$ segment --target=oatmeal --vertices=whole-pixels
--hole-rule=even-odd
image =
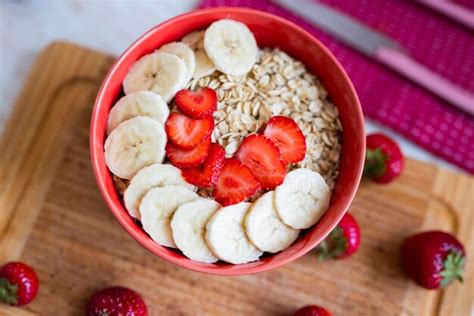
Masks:
[[[206,30],[199,30],[186,35],[181,42],[167,43],[136,61],[129,70],[123,82],[124,95],[109,112],[104,156],[124,205],[130,216],[141,222],[143,229],[154,242],[169,248],[178,248],[188,259],[211,264],[219,260],[234,264],[257,261],[264,252],[275,253],[286,249],[297,239],[301,231],[314,226],[330,207],[331,196],[338,173],[342,130],[338,112],[321,82],[300,62],[278,49],[260,49],[250,29],[241,22],[225,19],[213,22]]]

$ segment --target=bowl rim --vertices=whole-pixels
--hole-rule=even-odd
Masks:
[[[103,148],[103,144],[99,144],[95,137],[100,109],[104,95],[116,71],[127,55],[154,33],[156,29],[165,27],[181,20],[190,19],[195,16],[213,13],[249,13],[272,19],[310,38],[334,63],[346,84],[349,92],[356,103],[356,117],[361,133],[365,135],[362,108],[357,94],[352,82],[341,64],[328,48],[318,39],[303,28],[288,20],[273,14],[258,10],[239,7],[218,7],[216,8],[199,9],[179,15],[154,26],[143,34],[124,50],[110,68],[98,92],[92,112],[89,137],[90,155],[94,176],[102,196],[115,218],[134,240],[153,254],[168,262],[189,270],[207,274],[232,276],[253,274],[274,269],[300,258],[312,249],[331,232],[347,211],[353,200],[358,188],[362,176],[365,153],[365,136],[362,142],[362,150],[356,166],[357,170],[357,176],[352,187],[346,195],[346,201],[332,224],[327,226],[322,232],[320,238],[311,243],[307,243],[300,249],[280,260],[270,261],[264,265],[239,269],[220,269],[191,262],[184,262],[151,246],[139,232],[136,225],[129,225],[118,206],[114,202],[105,185],[105,176],[100,173],[98,154],[96,154],[97,148]]]

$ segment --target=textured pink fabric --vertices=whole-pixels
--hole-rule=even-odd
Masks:
[[[435,154],[469,171],[474,174],[474,117],[456,109],[427,91],[373,60],[362,55],[334,39],[320,30],[267,0],[204,0],[200,7],[229,6],[250,7],[279,15],[304,27],[329,47],[345,68],[354,83],[362,104],[365,115],[376,120],[393,129]],[[438,73],[468,90],[474,91],[474,37],[469,31],[453,21],[413,1],[368,1],[324,0],[325,3],[362,21],[373,28],[381,31],[400,43],[413,58]]]

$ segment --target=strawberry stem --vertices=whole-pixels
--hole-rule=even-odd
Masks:
[[[384,154],[381,148],[374,149],[366,149],[366,155],[364,169],[364,176],[370,179],[378,178],[384,175],[386,171],[386,162],[388,159],[388,155]]]
[[[0,278],[0,302],[2,302],[11,305],[16,305],[18,302],[17,294],[18,290],[18,285],[10,283],[9,279],[4,278]]]
[[[324,240],[317,246],[315,250],[318,255],[318,260],[322,261],[328,259],[334,259],[339,257],[343,255],[346,249],[347,245],[347,238],[343,235],[343,231],[338,225],[328,236],[328,237]]]
[[[450,284],[455,280],[463,282],[463,270],[465,257],[462,253],[455,251],[451,251],[446,258],[444,262],[444,267],[440,274],[442,278],[441,283],[441,287],[445,287]]]
[[[317,246],[316,251],[318,254],[318,259],[319,261],[323,261],[330,258],[328,244],[326,240],[324,240]]]

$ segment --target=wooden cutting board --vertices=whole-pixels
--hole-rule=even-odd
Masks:
[[[402,275],[398,255],[401,242],[406,236],[425,229],[441,229],[455,233],[465,244],[469,253],[474,254],[472,230],[474,197],[474,182],[472,178],[408,159],[403,176],[392,185],[363,183],[350,210],[360,222],[363,236],[361,249],[352,257],[341,261],[321,262],[311,253],[296,261],[278,269],[256,275],[236,277],[211,276],[188,271],[164,262],[141,247],[122,229],[107,209],[96,186],[89,160],[88,138],[91,109],[101,81],[113,61],[112,57],[68,43],[53,43],[41,53],[15,106],[0,143],[0,264],[10,260],[23,260],[35,267],[42,283],[36,300],[23,309],[0,306],[0,315],[82,315],[85,301],[96,289],[112,285],[126,285],[142,293],[150,309],[150,315],[288,315],[302,305],[319,303],[339,315],[468,315],[471,308],[474,280],[470,264],[464,284],[456,284],[443,291],[429,291],[419,288]]]

